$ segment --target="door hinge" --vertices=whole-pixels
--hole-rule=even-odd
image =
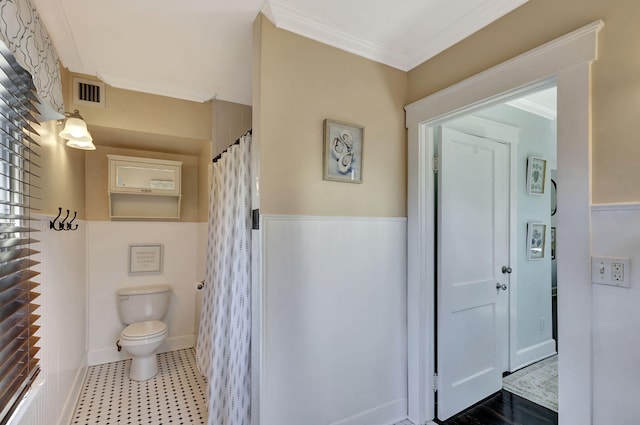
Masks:
[[[261,228],[259,227],[260,221],[260,214],[259,209],[255,209],[253,210],[252,211],[252,230],[258,230]]]
[[[433,392],[437,392],[438,390],[438,375],[439,374],[435,373],[433,375]]]
[[[439,167],[438,162],[439,159],[437,155],[434,155],[433,160],[433,169],[434,173],[437,173],[439,171]]]

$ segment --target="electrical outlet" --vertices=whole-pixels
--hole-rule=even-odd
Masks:
[[[630,274],[631,276],[630,258],[620,257],[592,257],[592,283],[597,284],[625,287],[630,287],[631,285]]]
[[[612,273],[611,271],[613,281],[624,281],[624,264],[619,262],[612,262],[612,269],[611,267]]]

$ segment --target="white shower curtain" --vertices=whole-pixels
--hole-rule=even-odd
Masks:
[[[204,293],[196,355],[199,369],[207,380],[208,425],[249,425],[250,421],[250,283],[251,259],[250,255],[251,239],[251,199],[250,146],[251,134],[239,138],[239,143],[230,146],[213,165],[209,210],[208,244]]]

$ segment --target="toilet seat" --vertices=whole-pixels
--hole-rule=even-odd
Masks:
[[[128,325],[121,333],[121,338],[132,341],[139,340],[149,339],[167,332],[167,325],[163,322],[156,320],[151,321],[137,322]]]

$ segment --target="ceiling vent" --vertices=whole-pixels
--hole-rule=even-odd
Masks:
[[[105,84],[99,81],[73,77],[73,84],[74,90],[73,95],[75,104],[87,104],[101,107],[105,107]]]

